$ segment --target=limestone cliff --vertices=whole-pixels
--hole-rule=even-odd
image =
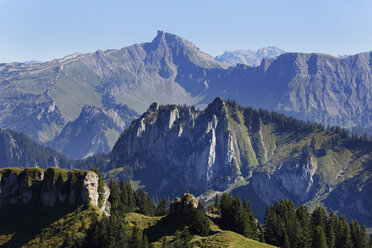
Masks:
[[[33,168],[20,169],[16,168],[0,169],[0,208],[7,206],[13,205],[18,203],[25,204],[29,203],[34,204],[39,204],[52,207],[62,203],[66,203],[70,205],[88,203],[98,207],[104,212],[110,192],[108,187],[105,185],[102,192],[98,192],[98,182],[99,178],[96,172],[79,170],[69,171],[56,168],[43,169]]]
[[[259,209],[263,210],[265,204],[271,204],[283,198],[291,199],[296,204],[306,204],[310,205],[325,204],[330,207],[336,206],[336,199],[328,202],[326,198],[342,191],[340,187],[346,187],[348,193],[356,190],[343,182],[353,179],[358,175],[365,175],[357,181],[364,181],[371,173],[372,146],[370,141],[350,139],[346,131],[338,128],[326,129],[318,124],[307,123],[279,114],[240,106],[234,102],[217,98],[202,111],[190,107],[175,105],[159,105],[155,103],[121,135],[112,152],[108,168],[112,169],[109,174],[118,178],[137,181],[144,186],[149,193],[160,196],[174,196],[187,192],[197,195],[204,200],[211,200],[216,192],[235,191],[253,201],[262,203]],[[362,200],[357,202],[360,209],[370,209],[371,203]],[[360,196],[368,193],[369,184],[360,184]],[[372,217],[372,211],[364,211],[364,217]],[[345,211],[350,208],[345,205],[339,212]],[[342,200],[347,203],[349,198]]]

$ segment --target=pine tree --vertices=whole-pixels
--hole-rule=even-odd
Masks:
[[[197,208],[198,209],[194,209],[191,214],[191,223],[190,227],[192,232],[201,236],[205,236],[209,234],[210,230],[210,224],[208,216],[206,214],[205,209],[202,203],[200,201]]]
[[[338,224],[336,231],[336,238],[335,247],[340,248],[352,248],[353,246],[351,238],[350,228],[344,215],[342,215]]]
[[[231,230],[231,229],[233,225],[232,221],[233,217],[231,209],[232,207],[232,198],[231,194],[225,193],[224,192],[221,198],[220,209],[221,207],[221,220],[224,227]]]
[[[243,209],[245,212],[245,217],[247,222],[248,228],[247,233],[247,237],[249,238],[258,240],[259,238],[258,227],[256,223],[256,218],[255,220],[251,205],[249,201],[244,200],[243,203]]]
[[[269,244],[277,246],[281,246],[279,239],[279,220],[277,215],[273,207],[267,206],[266,211],[264,225],[264,233],[265,241]]]
[[[328,248],[327,243],[327,241],[323,228],[319,225],[315,227],[313,236],[312,245],[311,247],[314,248]]]
[[[164,198],[160,200],[156,209],[156,216],[160,216],[167,215],[169,212],[168,204],[166,198]]]
[[[300,225],[299,237],[298,242],[298,247],[304,248],[308,248],[311,247],[312,240],[311,236],[310,225],[310,214],[307,207],[303,205],[300,205],[296,210],[296,215]]]
[[[220,210],[220,201],[219,196],[220,195],[216,194],[214,202],[214,207],[218,210]]]
[[[326,232],[327,242],[328,248],[333,248],[335,247],[336,237],[335,231],[337,228],[339,220],[336,214],[332,211],[331,211],[328,216],[326,228]]]
[[[316,226],[320,226],[324,232],[324,230],[326,230],[327,217],[327,213],[325,209],[319,206],[317,207],[316,207],[312,213],[311,218],[311,223],[314,230]]]

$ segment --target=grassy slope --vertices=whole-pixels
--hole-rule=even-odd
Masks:
[[[57,247],[61,247],[67,235],[71,235],[75,237],[80,236],[84,237],[86,232],[93,220],[94,216],[98,214],[98,210],[92,206],[79,212],[73,208],[61,205],[61,206],[52,208],[48,207],[42,207],[27,205],[17,205],[7,209],[3,209],[0,214],[0,223],[8,223],[0,225],[0,247]]]
[[[170,246],[175,237],[174,234],[177,230],[182,228],[173,223],[167,223],[164,221],[164,217],[150,217],[135,213],[131,213],[126,216],[126,221],[131,225],[136,225],[147,233],[150,241],[154,247],[162,247],[162,241],[163,237]],[[216,225],[211,222],[211,229],[213,234],[209,236],[205,237],[194,235],[192,238],[191,243],[192,247],[219,247],[224,248],[228,247],[232,248],[237,247],[235,248],[245,247],[249,248],[262,247],[274,247],[269,245],[253,240],[244,237],[236,233],[229,231],[222,230]]]

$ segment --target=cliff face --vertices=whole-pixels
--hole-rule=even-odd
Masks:
[[[236,190],[250,193],[242,195],[254,201],[258,199],[265,204],[273,204],[275,200],[286,198],[292,200],[297,204],[323,204],[330,207],[336,206],[342,199],[327,198],[343,192],[342,187],[346,187],[348,192],[356,191],[347,181],[352,180],[363,181],[368,179],[371,171],[372,153],[371,143],[366,141],[353,141],[340,131],[326,130],[317,124],[307,124],[279,114],[250,108],[244,108],[231,101],[216,98],[204,111],[197,111],[191,107],[152,104],[148,110],[123,133],[114,147],[108,167],[113,169],[109,175],[140,182],[150,194],[175,196],[184,192],[189,192],[208,200],[217,192]],[[369,192],[370,184],[363,184],[358,188],[360,197]],[[368,209],[371,203],[360,199],[357,206],[361,209]],[[344,204],[340,212],[350,211],[348,207]],[[348,193],[344,203],[351,199],[353,193]],[[372,217],[371,211],[364,211],[364,216]],[[364,175],[358,179],[357,175]]]
[[[241,179],[240,164],[241,164],[239,151],[233,148],[237,141],[232,131],[228,129],[228,118],[224,101],[218,97],[213,104],[203,113],[185,107],[173,106],[160,107],[154,103],[143,116],[134,122],[118,141],[113,151],[117,159],[112,161],[113,166],[120,167],[132,161],[138,165],[149,162],[165,165],[155,170],[162,170],[166,173],[169,168],[170,180],[179,182],[186,189],[190,189],[201,192],[211,188],[223,189]],[[165,188],[171,182],[164,180],[161,184],[161,188]]]
[[[102,192],[98,192],[98,175],[91,171],[81,171],[83,170],[68,171],[55,168],[50,168],[46,170],[34,168],[20,169],[12,168],[10,169],[4,169],[0,170],[0,208],[19,203],[25,204],[30,203],[40,204],[44,206],[55,206],[62,203],[72,204],[90,203],[95,206],[99,206],[102,211],[106,209],[107,200],[109,196],[109,188],[105,185]],[[100,205],[99,203],[99,197],[103,197]]]

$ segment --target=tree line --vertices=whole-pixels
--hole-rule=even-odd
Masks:
[[[291,200],[286,200],[276,201],[273,205],[266,208],[265,219],[262,228],[255,219],[249,202],[244,201],[242,204],[239,197],[233,198],[231,194],[224,193],[220,199],[217,194],[212,208],[210,207],[209,211],[220,213],[222,226],[227,229],[241,234],[246,237],[280,247],[289,248],[372,248],[372,238],[368,237],[366,227],[359,225],[357,221],[353,220],[349,223],[344,215],[338,216],[332,211],[328,214],[325,208],[318,206],[311,213],[307,206],[302,205],[296,208]]]

